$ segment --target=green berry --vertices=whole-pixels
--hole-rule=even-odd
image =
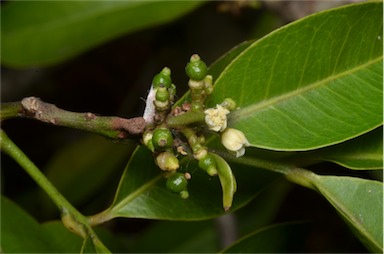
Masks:
[[[173,192],[182,194],[181,193],[181,192],[186,191],[188,182],[183,173],[174,173],[167,179],[166,184],[167,189]]]
[[[169,68],[165,67],[161,72],[154,76],[153,81],[152,79],[152,83],[155,89],[161,86],[162,85],[167,88],[171,87],[172,81],[170,76],[171,72]]]
[[[217,175],[217,166],[215,158],[211,154],[207,154],[207,155],[200,159],[198,163],[199,167],[204,170],[210,175],[212,176]]]
[[[152,141],[154,146],[156,150],[160,151],[170,147],[173,145],[173,139],[172,134],[170,130],[166,128],[157,128],[153,133]]]
[[[189,78],[193,80],[199,81],[204,79],[207,74],[208,69],[206,65],[200,58],[197,54],[193,54],[195,55],[192,55],[189,63],[187,64],[186,69],[186,73]]]

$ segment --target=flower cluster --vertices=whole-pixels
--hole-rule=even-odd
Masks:
[[[166,67],[153,78],[151,89],[148,95],[146,108],[143,116],[147,124],[147,128],[142,137],[142,143],[151,150],[155,157],[155,162],[162,171],[164,176],[167,180],[166,185],[167,189],[178,194],[183,198],[188,198],[187,184],[192,175],[180,166],[179,157],[190,155],[198,161],[198,167],[212,176],[219,176],[223,192],[223,206],[226,211],[231,207],[234,194],[237,186],[235,178],[229,165],[220,156],[209,151],[205,143],[206,139],[202,133],[205,126],[212,131],[218,132],[221,136],[221,142],[228,151],[238,157],[243,156],[249,143],[242,131],[227,127],[227,115],[237,107],[235,101],[229,98],[212,108],[205,108],[206,99],[213,91],[213,81],[212,76],[208,74],[208,68],[198,55],[194,53],[186,67],[186,73],[189,78],[188,85],[190,89],[190,100],[181,105],[175,105],[172,110],[176,89],[171,79],[171,70]]]

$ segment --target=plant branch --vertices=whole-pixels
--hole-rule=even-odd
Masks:
[[[55,125],[69,127],[89,131],[95,133],[114,139],[124,139],[139,135],[144,131],[146,124],[145,120],[141,117],[137,117],[128,119],[117,117],[98,116],[93,113],[77,113],[64,110],[57,107],[53,104],[47,103],[36,97],[28,97],[18,102],[8,103],[2,104],[1,111],[1,120],[17,117],[30,118],[47,123]]]
[[[15,160],[35,181],[50,197],[59,209],[61,213],[62,222],[66,228],[85,239],[91,236],[95,245],[106,252],[110,252],[108,250],[97,237],[84,215],[83,215],[75,208],[65,198],[45,176],[37,167],[12,141],[1,128],[0,130],[0,136],[1,150],[7,154]]]

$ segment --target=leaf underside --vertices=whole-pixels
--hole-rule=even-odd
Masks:
[[[235,58],[225,69],[216,81],[214,93],[209,97],[209,105],[212,106],[222,102],[225,98],[230,97],[237,102],[239,108],[229,116],[229,126],[243,130],[252,146],[275,150],[308,150],[323,147],[351,139],[382,125],[382,3],[371,2],[366,3],[351,5],[313,15],[288,25],[255,42]]]

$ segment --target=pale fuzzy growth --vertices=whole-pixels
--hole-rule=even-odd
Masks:
[[[216,108],[211,108],[204,111],[205,115],[205,121],[209,129],[217,132],[221,131],[220,132],[225,130],[227,126],[227,119],[226,115],[230,113],[230,111],[220,105],[217,105]]]
[[[155,109],[154,101],[156,100],[156,89],[153,88],[153,86],[152,84],[146,100],[146,106],[144,112],[143,117],[147,124],[149,124],[153,123],[153,120],[156,112]]]

